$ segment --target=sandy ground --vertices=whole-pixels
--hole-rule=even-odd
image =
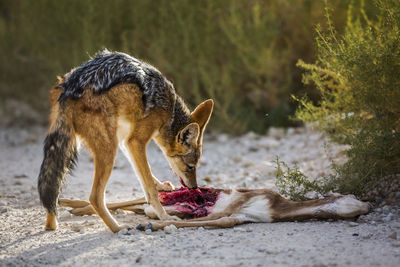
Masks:
[[[28,129],[0,129],[0,266],[32,266],[51,265],[142,266],[285,266],[400,266],[400,219],[398,206],[382,204],[367,216],[361,216],[358,221],[321,221],[242,225],[231,229],[183,229],[170,234],[159,231],[148,234],[134,230],[130,235],[112,234],[97,216],[72,217],[65,208],[60,208],[60,219],[59,230],[52,232],[44,231],[45,212],[39,204],[36,188],[37,177],[42,157],[42,145],[45,129],[38,127]],[[290,164],[297,163],[302,171],[311,177],[317,177],[329,172],[330,158],[341,160],[340,146],[325,146],[326,140],[321,134],[302,128],[289,130],[271,129],[269,136],[259,136],[251,133],[241,137],[233,138],[225,135],[207,136],[198,173],[199,180],[200,185],[223,187],[274,188],[274,160],[276,155]],[[107,189],[107,200],[112,201],[127,200],[143,196],[140,186],[129,164],[120,152]],[[92,179],[93,167],[89,155],[83,150],[80,155],[78,167],[72,177],[68,177],[62,196],[71,198],[88,199]],[[159,149],[152,143],[147,150],[153,173],[161,180],[169,180],[177,185],[178,181],[170,170]],[[114,216],[120,221],[134,226],[145,217],[131,213],[119,212]]]

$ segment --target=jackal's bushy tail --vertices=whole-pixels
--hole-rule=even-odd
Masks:
[[[72,170],[75,165],[77,156],[77,152],[75,136],[72,128],[68,124],[64,115],[61,110],[57,116],[57,117],[44,141],[44,158],[40,170],[38,181],[38,189],[41,202],[50,214],[57,214],[57,209],[56,209],[58,198],[64,177],[68,171]]]

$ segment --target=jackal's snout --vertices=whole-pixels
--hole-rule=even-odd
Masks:
[[[199,186],[197,184],[196,169],[194,169],[194,171],[187,173],[185,173],[186,182],[185,183],[186,187],[193,189],[195,189]]]

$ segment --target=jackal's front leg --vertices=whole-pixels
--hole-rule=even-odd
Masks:
[[[163,207],[159,201],[158,196],[157,184],[162,182],[160,182],[154,178],[151,172],[150,167],[147,160],[146,152],[146,148],[147,142],[142,141],[132,138],[127,145],[130,153],[134,162],[133,163],[135,167],[136,174],[138,175],[144,190],[145,196],[147,201],[154,209],[157,216],[160,220],[180,220],[177,217],[168,215]]]

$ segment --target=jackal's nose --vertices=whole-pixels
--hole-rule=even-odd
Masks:
[[[188,187],[191,189],[197,189],[198,188],[197,181],[195,181],[195,182],[190,184]]]

